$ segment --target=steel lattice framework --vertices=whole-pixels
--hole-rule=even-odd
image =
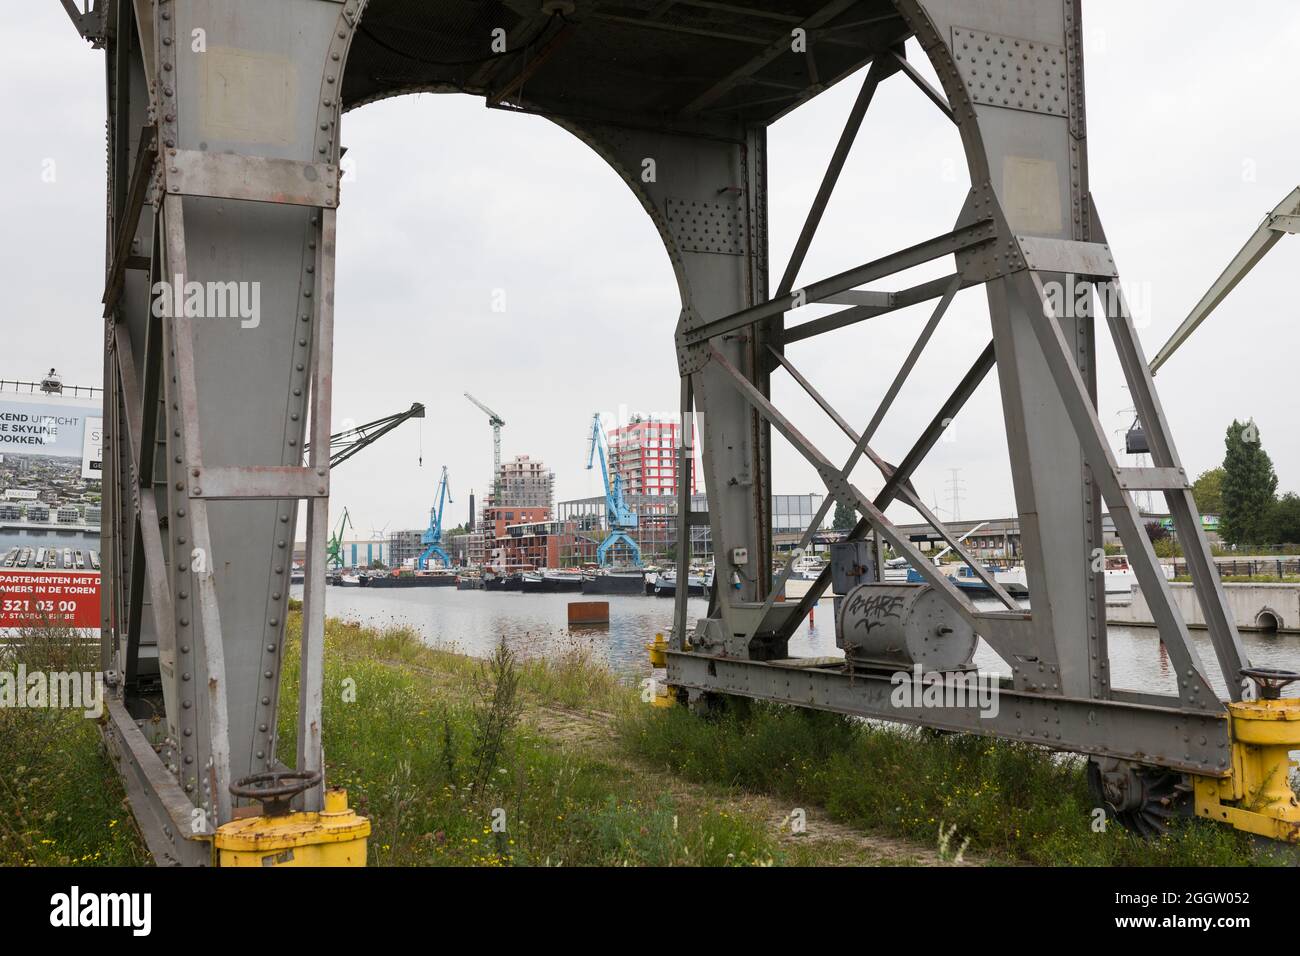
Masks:
[[[1185,549],[1220,669],[1235,701],[1246,657],[1211,563],[1192,497],[1130,318],[1088,180],[1079,0],[502,0],[101,0],[81,9],[64,0],[82,33],[107,51],[109,159],[105,341],[105,666],[116,675],[109,732],[143,828],[158,859],[206,862],[206,827],[231,819],[231,782],[274,766],[290,559],[299,501],[306,501],[307,555],[296,768],[321,770],[322,656],[340,115],[349,108],[414,91],[460,91],[553,119],[598,152],[638,196],[668,250],[683,300],[675,341],[681,376],[683,475],[692,461],[690,414],[703,412],[703,465],[711,526],[721,587],[687,643],[686,588],[680,588],[667,677],[692,700],[737,694],[1031,741],[1099,757],[1222,778],[1229,774],[1229,722],[1161,575],[1132,493],[1163,491]],[[787,640],[828,585],[828,570],[801,602],[779,602],[771,568],[770,468],[774,432],[813,464],[829,489],[825,507],[845,501],[862,515],[852,537],[873,536],[902,554],[1011,667],[999,717],[983,720],[974,710],[912,711],[890,706],[887,675],[790,661]],[[973,186],[949,233],[796,289],[804,257],[878,85],[909,81],[958,128]],[[910,484],[912,472],[996,364],[1034,609],[1024,612],[991,581],[1006,610],[980,611],[885,516],[899,499],[942,528]],[[766,125],[862,67],[869,68],[791,258],[769,296]],[[932,316],[871,420],[859,430],[828,404],[785,354],[791,344],[922,302],[935,302]],[[994,334],[906,456],[893,465],[870,447],[876,429],[954,297],[973,285],[986,290]],[[1173,696],[1120,691],[1110,684],[1100,552],[1103,503],[1109,508],[1178,674]],[[1153,468],[1119,466],[1096,413],[1097,327],[1108,329],[1150,442]],[[807,440],[769,398],[771,375],[790,374],[854,442],[854,456],[840,466]],[[200,317],[157,283],[260,284],[259,324]],[[1104,313],[1055,310],[1048,285],[1069,275],[1096,287]],[[950,256],[950,275],[888,293],[856,288]],[[847,478],[864,455],[886,479],[873,499]],[[914,38],[940,78],[936,89],[909,63],[904,43]],[[819,301],[844,309],[799,323],[794,308]],[[690,480],[683,478],[679,515],[690,513]],[[305,794],[306,809],[320,807],[319,786]]]

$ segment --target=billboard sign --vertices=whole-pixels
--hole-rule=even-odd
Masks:
[[[102,510],[102,408],[98,395],[92,398],[34,391],[0,391],[0,629],[46,624],[86,628],[100,627],[99,535]]]
[[[79,628],[100,628],[100,574],[96,572],[72,572],[5,569],[0,575],[0,629],[42,625],[58,625]]]
[[[0,452],[8,461],[11,456],[37,455],[81,458],[88,415],[100,416],[100,405],[54,395],[0,392]]]

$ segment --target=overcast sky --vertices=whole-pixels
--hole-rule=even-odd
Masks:
[[[423,526],[441,464],[449,466],[453,496],[448,522],[463,522],[470,488],[482,495],[490,483],[492,443],[487,419],[461,395],[469,390],[504,417],[503,454],[541,457],[556,473],[559,499],[598,494],[599,478],[584,469],[591,413],[673,412],[678,389],[672,335],[680,304],[668,261],[648,217],[616,175],[579,141],[542,119],[493,111],[465,95],[420,95],[368,106],[346,116],[342,133],[357,173],[343,190],[338,261],[334,420],[363,422],[424,401],[430,417],[406,425],[339,469],[334,478],[333,510],[348,506],[359,531]],[[1228,18],[1218,3],[1088,0],[1084,10],[1091,183],[1130,297],[1143,311],[1142,345],[1152,356],[1269,210],[1300,182],[1300,135],[1292,101],[1300,79],[1300,7],[1284,0],[1244,0]],[[6,145],[0,156],[0,276],[8,297],[0,324],[0,378],[31,378],[56,365],[70,384],[101,382],[104,168],[103,59],[77,37],[58,2],[24,3],[24,21],[0,33]],[[1300,491],[1299,305],[1290,281],[1300,270],[1300,239],[1285,239],[1161,372],[1157,381],[1184,462],[1193,474],[1222,461],[1224,431],[1234,417],[1255,417],[1284,489]],[[878,92],[800,278],[807,283],[944,231],[952,225],[968,185],[956,131],[900,76]],[[790,358],[851,421],[865,423],[929,312],[924,306],[789,347]],[[860,79],[852,78],[784,119],[769,131],[772,273],[779,277]],[[991,376],[916,476],[917,489],[951,511],[950,469],[960,468],[962,518],[1006,516],[1014,510],[997,387]],[[979,288],[961,293],[873,445],[888,459],[899,459],[989,337],[986,298]],[[778,375],[773,395],[810,437],[842,458],[850,446],[788,379]],[[1103,422],[1119,446],[1130,403],[1105,337],[1100,390]],[[778,438],[774,490],[780,494],[820,491],[815,474]],[[870,493],[880,478],[861,468],[854,478]],[[506,291],[506,312],[491,310],[496,289]]]

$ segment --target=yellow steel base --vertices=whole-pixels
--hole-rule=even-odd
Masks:
[[[654,641],[644,646],[649,653],[649,657],[652,668],[661,669],[666,668],[667,662],[667,651],[669,646],[662,633],[656,633]]]
[[[1232,734],[1232,774],[1227,778],[1194,777],[1195,811],[1198,817],[1227,823],[1237,829],[1287,843],[1300,843],[1300,804],[1289,783],[1290,751],[1300,749],[1300,698],[1238,702],[1229,705]]]
[[[666,668],[669,645],[662,633],[656,633],[654,641],[644,646],[649,653],[649,657],[652,668],[657,669]],[[673,689],[666,685],[656,683],[656,691],[651,701],[652,706],[660,708],[669,708],[675,706],[677,702]]]
[[[216,831],[214,842],[218,865],[224,867],[268,867],[275,866],[320,867],[365,866],[367,841],[370,831],[370,821],[348,809],[346,790],[326,790],[323,811],[317,813],[296,811],[280,816],[257,816],[234,820],[223,825]]]
[[[678,702],[677,697],[672,688],[664,686],[657,691],[651,703],[653,707],[662,708],[670,708],[676,706]]]

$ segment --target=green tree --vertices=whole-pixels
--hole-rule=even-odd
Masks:
[[[833,530],[849,531],[857,524],[857,515],[854,509],[842,501],[838,501],[834,510],[832,526]]]
[[[1223,509],[1222,486],[1225,471],[1221,466],[1203,472],[1198,476],[1193,484],[1192,491],[1198,511],[1202,514],[1220,515]]]
[[[1300,497],[1293,493],[1288,493],[1276,501],[1269,515],[1269,543],[1300,544]]]
[[[1219,534],[1229,544],[1264,543],[1269,531],[1268,525],[1272,512],[1278,480],[1270,458],[1263,448],[1258,426],[1252,420],[1243,424],[1235,419],[1225,435],[1226,450],[1222,486],[1223,509],[1220,517]]]

